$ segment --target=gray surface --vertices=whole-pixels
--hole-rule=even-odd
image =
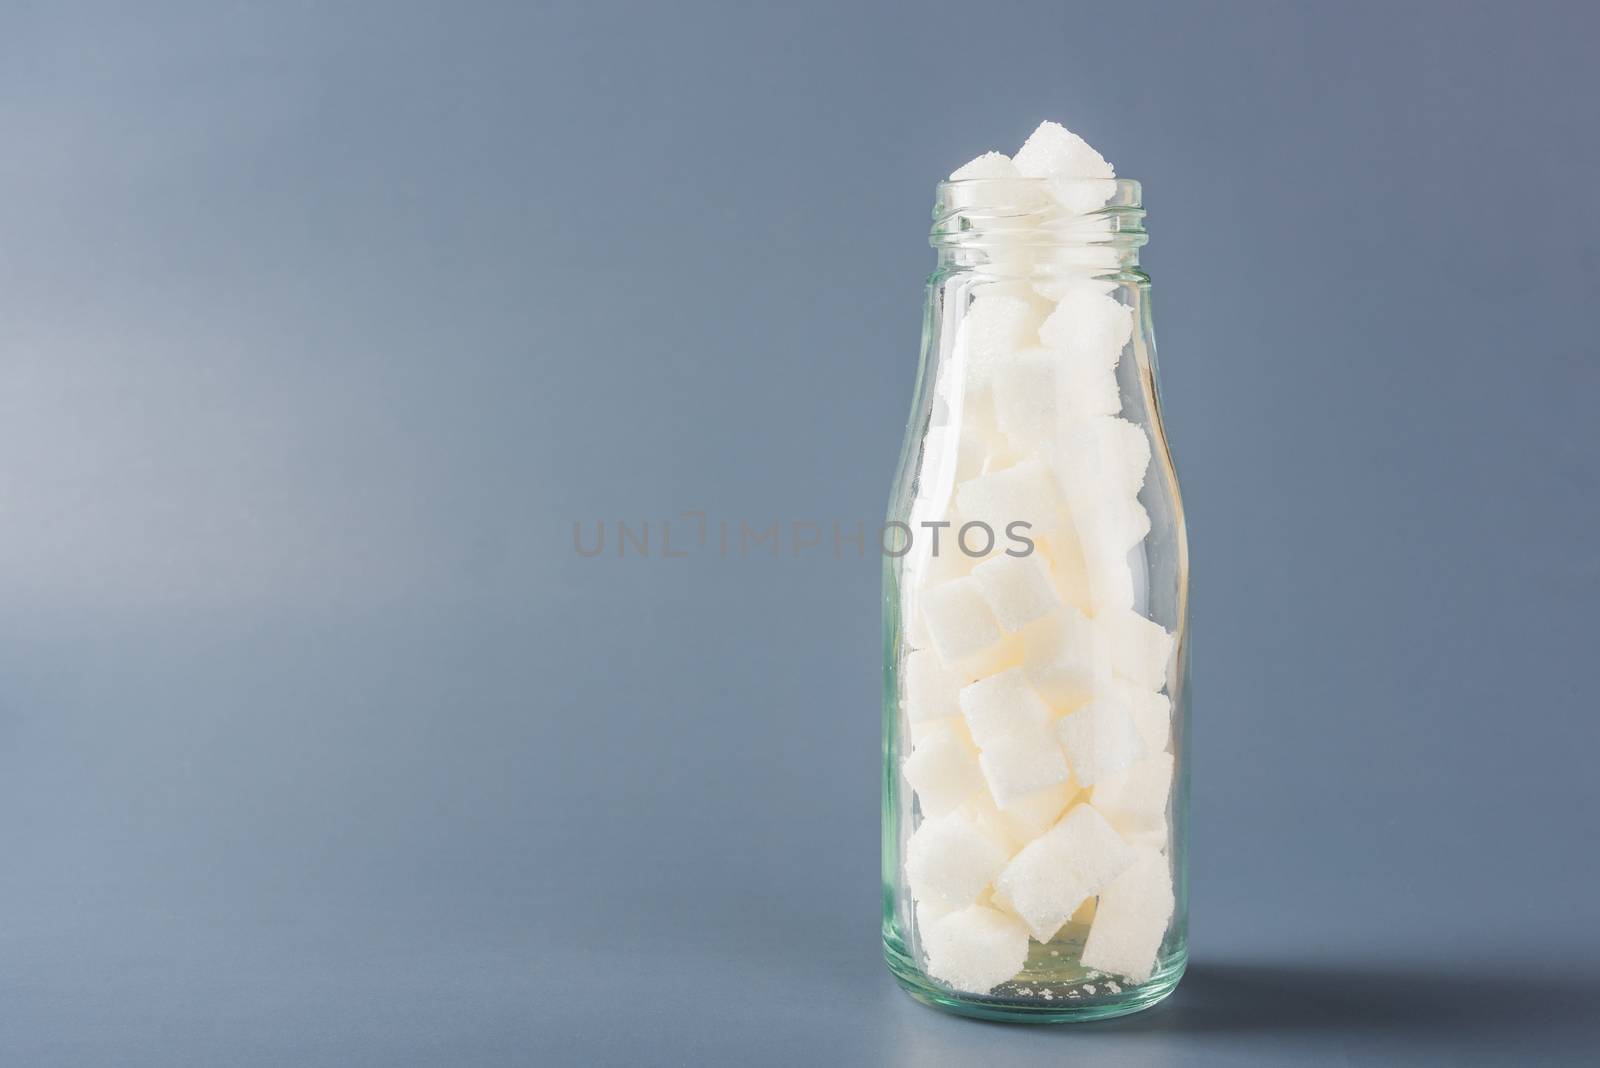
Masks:
[[[1596,17],[1582,5],[1177,5],[1133,10],[1040,3],[926,9],[392,5],[7,6],[0,23],[0,1064],[38,1066],[768,1063],[1329,1063],[1577,1060],[1600,985],[1595,814],[1596,374]],[[981,149],[1012,148],[1043,117],[1066,120],[1146,186],[1166,401],[1192,521],[1195,575],[1193,973],[1169,1004],[1133,1021],[1070,1031],[1004,1028],[942,1018],[901,996],[877,959],[877,563],[850,558],[579,560],[569,545],[573,519],[876,520],[910,397],[933,180]]]

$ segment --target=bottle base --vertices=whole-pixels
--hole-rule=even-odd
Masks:
[[[1140,1012],[1161,1002],[1175,990],[1187,967],[1187,953],[1183,950],[1164,959],[1149,980],[1134,986],[1126,986],[1112,977],[1053,987],[1025,981],[1003,984],[994,993],[983,995],[954,991],[930,979],[903,948],[886,939],[884,945],[885,961],[899,985],[918,1002],[953,1014],[992,1021],[1053,1024],[1104,1020]]]

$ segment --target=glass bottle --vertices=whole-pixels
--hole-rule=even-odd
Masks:
[[[931,240],[939,259],[927,287],[922,352],[911,417],[885,525],[885,646],[883,826],[884,948],[890,970],[915,999],[958,1013],[996,1019],[1055,1022],[1117,1016],[1153,1005],[1176,987],[1187,960],[1187,548],[1183,511],[1161,417],[1148,279],[1137,259],[1145,238],[1139,183],[1125,179],[977,179],[939,185]]]

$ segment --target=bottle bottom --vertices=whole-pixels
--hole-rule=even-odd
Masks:
[[[1162,956],[1153,975],[1143,983],[1135,984],[1082,967],[1070,945],[1053,942],[1047,945],[1032,944],[1027,965],[1019,975],[984,995],[952,990],[927,976],[893,929],[885,931],[884,952],[887,965],[897,981],[916,1001],[954,1014],[987,1020],[1032,1023],[1069,1023],[1107,1019],[1139,1012],[1164,1000],[1179,984],[1187,965],[1187,948],[1185,944]]]

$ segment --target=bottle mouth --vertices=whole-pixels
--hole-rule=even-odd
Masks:
[[[975,178],[938,183],[929,243],[939,249],[958,248],[979,251],[994,247],[1099,245],[1131,250],[1147,242],[1139,181],[1127,178]]]

